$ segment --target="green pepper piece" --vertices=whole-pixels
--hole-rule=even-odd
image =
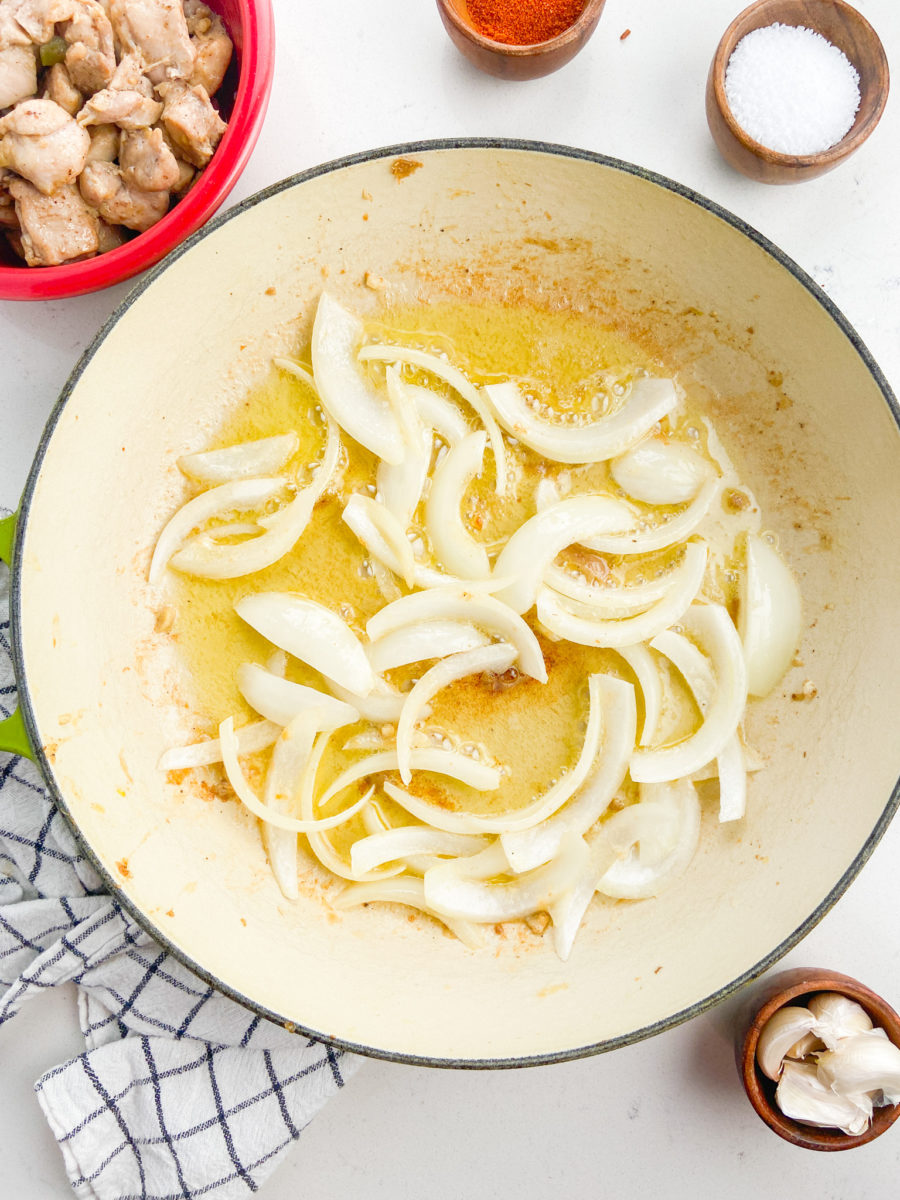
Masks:
[[[40,46],[40,60],[43,67],[50,67],[64,60],[68,46],[63,37],[56,35],[48,42]]]

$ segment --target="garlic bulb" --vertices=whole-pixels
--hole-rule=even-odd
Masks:
[[[759,1036],[756,1053],[758,1065],[764,1074],[774,1081],[778,1081],[782,1074],[783,1061],[793,1046],[806,1034],[813,1030],[816,1020],[809,1008],[792,1005],[786,1005],[778,1010],[769,1018]]]

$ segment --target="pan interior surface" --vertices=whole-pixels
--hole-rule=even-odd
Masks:
[[[893,614],[900,566],[888,549],[900,538],[900,439],[885,393],[848,331],[800,277],[734,224],[692,199],[616,164],[529,147],[425,146],[403,156],[376,153],[270,192],[199,238],[128,302],[86,362],[58,416],[30,489],[19,568],[19,637],[31,720],[50,780],[91,851],[145,923],[220,986],[281,1021],[375,1054],[465,1065],[559,1058],[621,1042],[672,1022],[759,966],[816,915],[871,848],[886,819],[900,764],[892,717],[900,650]],[[171,638],[158,626],[165,593],[145,582],[155,536],[184,493],[175,458],[203,446],[267,372],[272,355],[295,352],[306,340],[322,286],[360,313],[375,313],[384,296],[367,278],[385,280],[392,305],[470,300],[578,311],[645,344],[700,395],[801,583],[807,625],[798,660],[774,695],[752,707],[748,732],[769,763],[750,783],[747,818],[732,828],[705,811],[700,848],[687,874],[657,900],[592,907],[568,964],[557,960],[548,938],[491,937],[483,950],[468,950],[425,918],[410,921],[394,906],[335,912],[313,885],[289,904],[271,877],[254,820],[233,804],[156,770],[160,753],[189,739],[196,691]]]

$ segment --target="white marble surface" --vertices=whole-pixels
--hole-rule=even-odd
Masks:
[[[742,5],[740,0],[700,0],[679,6],[662,0],[609,0],[592,43],[569,66],[547,79],[512,85],[477,74],[458,56],[443,32],[432,0],[339,0],[328,5],[275,0],[278,41],[275,86],[264,134],[232,201],[292,172],[346,153],[409,139],[465,135],[532,137],[590,148],[647,166],[706,194],[765,233],[812,274],[855,325],[897,391],[900,385],[900,99],[892,100],[876,133],[851,161],[824,178],[793,188],[764,187],[735,174],[719,159],[704,122],[703,94],[708,65],[722,31]],[[745,1200],[762,1195],[844,1200],[896,1194],[900,1168],[900,1127],[852,1155],[816,1155],[793,1149],[773,1136],[752,1113],[737,1083],[730,1044],[732,1007],[724,1004],[712,1013],[642,1044],[578,1063],[516,1072],[456,1073],[369,1062],[314,1123],[262,1192],[270,1200],[307,1196],[322,1200],[408,1200],[517,1195],[523,1200],[551,1195],[692,1198],[702,1194]],[[0,303],[0,504],[15,506],[47,415],[77,356],[128,288],[124,286],[92,297],[49,304]],[[41,1072],[80,1049],[72,992],[42,998],[0,1033],[0,1197],[51,1200],[71,1195],[59,1157],[31,1090]],[[896,822],[843,900],[785,961],[785,965],[829,965],[861,978],[897,1002],[900,998],[900,945],[895,930],[900,901],[900,826]],[[900,9],[895,0],[857,0],[892,56],[900,49]]]

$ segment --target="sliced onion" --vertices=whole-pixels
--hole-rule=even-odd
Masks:
[[[383,399],[359,370],[354,356],[363,336],[363,323],[327,293],[321,293],[313,326],[311,351],[315,384],[323,406],[346,433],[379,458],[394,464],[402,461],[405,448],[404,439],[395,415],[387,401]]]
[[[412,587],[416,565],[412,549],[404,529],[393,514],[383,505],[371,498],[356,493],[350,497],[342,513],[342,519],[357,536],[369,553],[402,578],[408,587]]]
[[[475,861],[491,850],[471,858],[436,865],[427,871],[424,878],[424,892],[426,899],[438,912],[447,916],[483,923],[496,923],[519,919],[546,908],[573,887],[589,858],[588,848],[581,837],[568,836],[564,840],[556,857],[544,866],[507,881],[491,882],[471,877],[468,873]]]
[[[437,433],[449,446],[453,446],[470,432],[468,423],[458,408],[449,400],[428,388],[410,384],[408,387],[423,423]]]
[[[596,839],[589,847],[589,856],[583,869],[569,890],[549,904],[548,910],[553,926],[554,948],[561,961],[567,962],[577,934],[585,914],[596,891],[596,885],[615,860],[615,853],[605,839]]]
[[[644,377],[635,380],[624,404],[615,414],[585,425],[565,425],[540,418],[528,405],[517,383],[511,381],[486,386],[484,390],[501,425],[511,434],[531,449],[554,461],[568,463],[580,463],[604,461],[623,453],[648,433],[654,425],[673,410],[679,402],[678,393],[672,380]]]
[[[538,592],[537,615],[542,625],[552,633],[577,644],[600,647],[621,648],[652,638],[682,618],[702,586],[707,560],[707,548],[704,542],[688,544],[681,563],[668,576],[669,587],[664,597],[641,614],[616,620],[605,620],[571,611],[575,603],[564,599],[545,586]]]
[[[292,375],[304,383],[317,392],[315,379],[312,372],[299,362],[293,359],[283,356],[273,358],[273,365],[278,368]]]
[[[578,577],[554,562],[546,570],[543,577],[544,583],[558,593],[581,604],[593,614],[601,618],[619,618],[633,615],[644,610],[664,596],[671,584],[670,571],[655,579],[625,587],[605,585],[594,585]]]
[[[220,449],[181,456],[176,461],[181,472],[195,481],[208,485],[219,484],[237,479],[272,475],[281,470],[298,449],[299,439],[296,432],[243,442]]]
[[[486,549],[469,532],[462,518],[461,507],[465,492],[473,477],[481,472],[486,439],[484,430],[466,436],[446,454],[435,470],[425,509],[426,530],[437,558],[449,571],[464,579],[487,577],[490,573],[490,565]]]
[[[655,737],[662,709],[663,691],[658,667],[650,651],[642,643],[628,647],[620,647],[617,652],[628,665],[636,677],[641,690],[644,706],[644,717],[639,741],[639,745],[651,745]]]
[[[361,643],[342,619],[323,605],[296,594],[279,592],[263,592],[246,596],[236,603],[235,610],[244,621],[275,645],[317,670],[329,680],[361,696],[367,696],[375,688],[376,680]]]
[[[329,680],[328,685],[334,696],[357,709],[361,717],[377,724],[394,723],[398,720],[406,697],[394,688],[384,691],[372,691],[366,696],[362,696]]]
[[[396,862],[420,855],[439,856],[464,856],[476,854],[487,846],[486,839],[479,836],[452,834],[425,826],[411,825],[390,829],[358,840],[351,846],[351,863],[355,871],[364,872],[387,863]]]
[[[163,753],[158,762],[157,768],[162,771],[180,770],[214,764],[222,761],[222,752],[219,738],[213,738],[181,747],[172,748]],[[274,744],[282,730],[282,724],[266,720],[246,724],[234,731],[238,744],[238,752],[243,755],[258,753]]]
[[[558,554],[566,547],[594,533],[628,529],[634,524],[631,509],[609,496],[582,495],[565,499],[544,509],[522,524],[509,539],[496,561],[494,571],[498,577],[509,576],[512,581],[509,586],[498,593],[498,597],[519,613],[524,613],[534,604],[543,575]]]
[[[503,833],[500,838],[512,870],[518,872],[532,869],[549,860],[556,854],[566,834],[584,835],[605,811],[624,780],[635,744],[636,722],[636,704],[633,685],[610,676],[595,676],[602,713],[603,730],[602,743],[594,758],[595,769],[569,802],[555,814],[534,827],[525,831]]]
[[[422,911],[447,927],[469,949],[478,949],[483,944],[479,929],[468,922],[439,913],[426,900],[423,880],[408,876],[382,881],[356,884],[348,887],[331,902],[335,909],[345,910],[358,905],[379,902],[402,904]]]
[[[405,625],[436,619],[458,620],[473,624],[497,635],[517,648],[521,671],[542,682],[546,682],[547,674],[540,646],[532,630],[507,604],[473,586],[452,586],[428,589],[405,596],[383,608],[370,619],[365,629],[372,642]]]
[[[376,486],[385,507],[405,530],[410,524],[421,499],[430,466],[432,450],[432,434],[429,428],[420,431],[418,443],[408,446],[401,462],[393,465],[380,461],[376,471]]]
[[[397,726],[396,745],[401,780],[408,785],[411,780],[412,736],[416,721],[422,718],[423,711],[437,693],[454,682],[471,675],[490,671],[501,673],[507,670],[517,656],[517,648],[503,642],[451,655],[441,660],[423,674],[407,695]]]
[[[172,568],[200,577],[221,579],[235,578],[262,570],[276,562],[291,550],[306,529],[316,504],[333,476],[339,462],[341,445],[338,429],[334,421],[326,415],[326,443],[322,463],[317,467],[314,481],[300,490],[293,500],[271,515],[260,517],[258,524],[263,528],[260,536],[235,544],[223,545],[218,539],[225,535],[225,529],[218,529],[189,538],[170,560]]]
[[[636,850],[633,842],[628,856],[618,859],[598,881],[597,890],[608,896],[621,899],[638,899],[656,895],[684,872],[694,855],[699,841],[700,825],[700,808],[694,785],[685,779],[674,783],[641,787],[641,802],[633,808],[641,808],[644,804],[660,806],[650,815],[668,824],[671,818],[674,822],[674,843],[668,852],[660,851],[661,839],[653,827],[656,821],[648,822],[646,828],[636,828],[632,808],[625,808],[608,819],[603,828],[610,843],[621,851],[635,835],[643,835]],[[643,839],[650,843],[650,852],[645,857]]]
[[[397,421],[407,447],[417,448],[421,444],[422,422],[407,384],[403,380],[397,367],[390,364],[386,370],[386,387],[388,399]]]
[[[234,734],[232,717],[228,717],[219,725],[219,736],[222,748],[222,759],[228,780],[238,798],[256,817],[279,828],[299,833],[318,832],[333,828],[351,819],[369,799],[368,795],[343,811],[330,817],[315,819],[311,821],[298,819],[277,811],[260,801],[244,776],[238,757],[238,744]]]
[[[235,511],[242,511],[263,505],[285,487],[287,482],[283,477],[263,477],[250,479],[242,479],[223,484],[201,493],[187,502],[176,512],[163,529],[157,541],[152,558],[148,577],[151,584],[157,583],[166,565],[182,541],[199,526],[214,518]]]
[[[631,760],[630,771],[635,782],[661,782],[682,778],[691,774],[719,755],[736,732],[747,698],[746,673],[741,643],[727,610],[718,605],[693,605],[680,620],[686,631],[700,644],[710,660],[716,682],[716,689],[700,728],[690,736],[671,746],[637,750]]]
[[[800,641],[802,626],[802,606],[800,594],[795,578],[775,548],[763,538],[748,533],[746,547],[746,565],[741,577],[739,612],[739,627],[747,664],[748,690],[752,696],[765,696],[773,689],[790,665]]]
[[[651,437],[638,444],[610,464],[610,474],[617,484],[630,496],[645,503],[659,505],[676,505],[688,502],[694,497],[705,480],[709,478],[712,468],[693,448],[682,442],[665,440],[659,437]]]
[[[461,370],[434,354],[408,347],[369,344],[361,348],[358,356],[361,361],[378,361],[406,364],[424,369],[450,385],[475,412],[484,426],[495,460],[496,492],[500,496],[506,492],[508,479],[507,455],[502,435],[489,405],[484,399],[482,390],[473,385]]]
[[[455,620],[427,620],[403,626],[371,643],[366,648],[370,663],[376,672],[382,674],[397,667],[434,658],[441,658],[487,645],[489,638],[471,623]]]
[[[602,535],[582,539],[582,546],[602,554],[629,555],[649,553],[667,548],[683,541],[695,533],[708,513],[721,488],[721,479],[711,477],[701,488],[692,502],[678,514],[650,528],[635,528],[631,533]]]
[[[479,791],[497,790],[501,781],[500,771],[496,768],[477,761],[457,751],[434,747],[414,748],[411,753],[411,769],[446,775]],[[319,800],[320,806],[324,806],[338,794],[361,779],[398,769],[398,756],[396,748],[377,752],[363,759],[344,770],[332,783]]]
[[[296,713],[275,742],[265,782],[263,801],[268,808],[285,815],[293,815],[303,772],[310,755],[316,734],[320,729],[321,710],[307,710]],[[292,900],[298,898],[297,859],[297,833],[262,821],[262,842],[275,878],[285,898]]]
[[[360,715],[357,709],[314,688],[290,681],[254,663],[241,663],[237,669],[236,678],[237,687],[243,697],[256,712],[270,720],[286,726],[300,713],[311,708],[323,709],[330,717],[342,723],[357,721]]]

